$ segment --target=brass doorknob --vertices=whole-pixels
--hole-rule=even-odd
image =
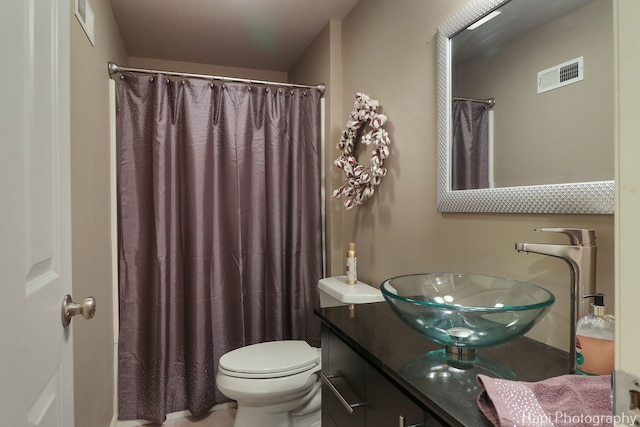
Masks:
[[[72,317],[78,314],[82,314],[85,319],[89,319],[93,318],[96,310],[96,303],[94,298],[92,297],[85,298],[81,303],[74,303],[71,296],[68,294],[64,296],[62,304],[62,324],[65,329],[70,323]]]

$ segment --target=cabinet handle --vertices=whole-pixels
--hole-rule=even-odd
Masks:
[[[334,378],[338,377],[334,375],[327,376],[322,372],[320,372],[320,376],[322,380],[329,388],[336,397],[348,412],[351,414],[353,413],[353,408],[354,408],[366,405],[364,402],[354,403],[349,403],[342,395],[337,389],[331,381],[330,378]]]
[[[427,425],[424,423],[413,424],[409,426],[406,426],[405,421],[405,417],[401,415],[399,417],[399,427],[424,427]]]

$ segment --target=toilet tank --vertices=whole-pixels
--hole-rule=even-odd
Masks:
[[[318,283],[318,288],[320,299],[320,307],[327,307],[354,304],[360,304],[384,301],[383,295],[379,289],[359,281],[354,285],[347,284],[345,276],[322,278]]]

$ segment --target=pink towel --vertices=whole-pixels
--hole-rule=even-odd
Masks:
[[[497,427],[518,427],[522,426],[551,427],[564,426],[568,427],[589,426],[613,426],[614,419],[612,405],[611,376],[595,376],[565,375],[548,379],[540,382],[523,382],[492,378],[484,375],[478,375],[478,381],[485,389],[478,397],[478,405],[483,414]]]

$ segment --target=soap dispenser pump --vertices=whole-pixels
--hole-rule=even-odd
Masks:
[[[576,328],[576,359],[577,373],[585,375],[610,375],[614,369],[614,348],[615,321],[614,316],[607,314],[604,302],[604,294],[600,293],[583,295],[583,298],[593,298],[594,302],[591,305],[591,313],[581,318],[578,322]]]

